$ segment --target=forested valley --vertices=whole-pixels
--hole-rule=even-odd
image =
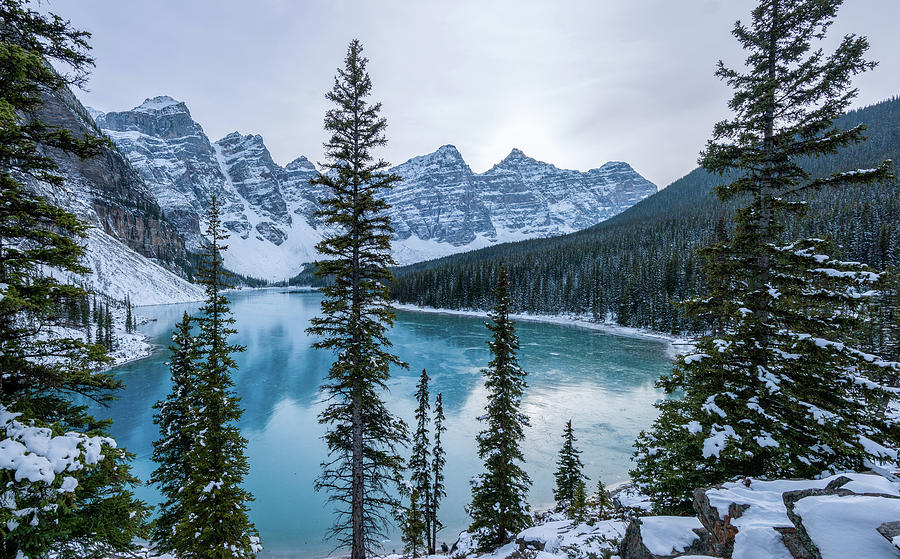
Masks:
[[[396,269],[392,295],[402,303],[454,309],[488,309],[499,267],[505,266],[509,275],[511,294],[516,312],[589,315],[597,319],[609,318],[622,325],[673,333],[702,330],[705,325],[690,317],[677,303],[702,292],[704,260],[696,254],[697,249],[729,233],[735,208],[744,204],[740,199],[721,204],[712,188],[735,178],[715,176],[699,168],[615,217],[586,230],[564,236],[511,243]],[[831,236],[842,258],[862,262],[879,271],[900,264],[900,191],[896,182],[874,186],[852,186],[811,191],[805,198],[809,208],[805,215],[790,221],[788,237]],[[860,124],[866,125],[866,141],[843,149],[837,154],[805,161],[803,165],[815,178],[852,169],[874,167],[886,159],[900,161],[900,98],[895,98],[848,113],[835,122],[837,128],[848,129]]]

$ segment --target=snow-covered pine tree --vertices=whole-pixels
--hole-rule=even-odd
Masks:
[[[174,553],[179,556],[191,550],[178,547],[191,539],[192,534],[177,534],[175,530],[189,528],[182,502],[182,489],[187,485],[189,468],[188,455],[197,438],[195,419],[197,404],[191,399],[196,397],[194,389],[198,380],[198,365],[199,349],[193,336],[190,316],[185,312],[181,321],[176,324],[172,337],[170,369],[171,375],[171,389],[167,398],[155,404],[154,423],[159,424],[160,438],[154,442],[153,461],[158,465],[149,480],[158,487],[164,499],[159,506],[159,514],[152,524],[152,541],[156,550],[165,553]]]
[[[36,12],[24,0],[4,0],[0,5],[0,209],[0,442],[14,437],[19,449],[23,441],[34,458],[47,451],[50,435],[67,439],[78,450],[64,456],[45,455],[55,471],[17,475],[18,459],[0,467],[4,506],[0,506],[0,557],[105,557],[134,550],[133,538],[143,535],[148,509],[133,497],[132,487],[137,481],[130,472],[129,455],[108,437],[109,421],[97,420],[86,413],[83,396],[105,402],[120,385],[110,374],[97,370],[108,361],[103,347],[76,336],[58,335],[66,317],[57,312],[61,303],[86,297],[86,289],[45,273],[54,268],[71,277],[88,273],[81,243],[89,224],[35,192],[39,189],[63,194],[64,179],[44,148],[53,148],[83,159],[98,156],[108,140],[88,135],[76,137],[70,132],[41,121],[42,98],[83,83],[93,62],[89,54],[88,33],[73,28],[66,19]],[[25,519],[16,512],[32,510]]]
[[[840,131],[832,124],[857,94],[851,87],[851,77],[875,66],[862,57],[868,45],[864,38],[848,34],[830,56],[812,46],[824,38],[841,2],[837,0],[762,0],[753,12],[751,25],[736,24],[733,33],[749,53],[744,74],[720,64],[717,74],[736,90],[730,104],[735,118],[718,123],[700,162],[708,171],[737,174],[734,181],[716,188],[721,200],[746,200],[748,205],[738,210],[733,238],[708,250],[708,295],[689,303],[694,312],[721,317],[721,333],[700,338],[695,354],[679,358],[672,373],[660,381],[667,392],[681,391],[684,397],[659,403],[660,415],[650,431],[639,436],[633,480],[653,495],[660,510],[688,510],[692,488],[719,483],[734,476],[811,477],[826,471],[866,469],[878,463],[881,445],[892,446],[891,427],[870,411],[887,394],[863,372],[897,367],[859,350],[854,335],[878,275],[856,263],[842,262],[830,256],[828,243],[818,238],[786,242],[783,231],[787,215],[802,213],[804,203],[797,197],[812,189],[866,184],[892,176],[889,161],[876,168],[811,177],[798,162],[836,151],[843,146],[862,141],[863,127]]]
[[[422,514],[422,525],[423,533],[421,538],[423,542],[430,543],[431,525],[431,518],[429,514],[432,507],[432,475],[431,451],[429,438],[430,408],[430,398],[428,386],[429,378],[425,369],[423,369],[416,387],[415,397],[417,402],[415,413],[415,427],[412,437],[412,449],[407,468],[410,472],[410,479],[417,502]]]
[[[228,282],[229,273],[223,267],[222,252],[228,248],[223,243],[228,237],[222,227],[217,200],[214,196],[207,217],[206,244],[197,281],[205,287],[206,301],[193,321],[199,326],[196,338],[200,353],[195,384],[190,399],[195,403],[191,433],[193,440],[186,459],[188,465],[186,481],[180,496],[181,510],[171,544],[181,559],[201,558],[205,559],[253,557],[261,550],[258,534],[248,517],[248,504],[254,497],[241,486],[249,468],[245,452],[247,441],[242,437],[236,424],[244,414],[233,388],[232,373],[237,367],[232,355],[245,349],[229,342],[229,337],[237,332],[224,290],[232,286]]]
[[[559,452],[557,463],[558,467],[554,475],[556,484],[553,493],[557,506],[557,510],[567,512],[572,516],[577,512],[576,497],[580,490],[583,500],[585,496],[585,481],[588,477],[583,474],[583,464],[580,458],[580,451],[575,446],[576,440],[571,419],[566,422],[562,437],[564,442]],[[580,505],[583,509],[584,502]]]
[[[431,531],[429,535],[428,553],[432,555],[436,553],[437,539],[437,534],[443,526],[438,518],[438,514],[441,500],[446,496],[444,470],[446,462],[446,453],[442,445],[442,435],[446,430],[443,406],[442,393],[438,393],[435,401],[434,414],[434,443],[432,455],[431,473],[432,485],[432,500],[430,509],[427,513],[429,517]]]
[[[479,456],[484,462],[485,471],[471,481],[472,499],[467,510],[473,521],[469,529],[477,540],[479,549],[490,550],[505,544],[521,530],[530,524],[531,517],[527,502],[527,493],[532,481],[523,469],[524,457],[520,446],[524,438],[524,429],[529,423],[528,417],[520,411],[526,383],[526,372],[519,366],[516,355],[519,345],[513,322],[510,318],[511,306],[506,270],[500,267],[494,292],[495,304],[489,316],[493,322],[485,324],[492,333],[489,345],[493,358],[483,372],[488,398],[485,414],[478,419],[486,425],[477,438]]]
[[[328,173],[317,176],[312,182],[328,188],[319,213],[331,231],[316,248],[326,258],[317,264],[317,273],[334,279],[323,288],[322,314],[312,320],[308,333],[321,337],[312,347],[334,351],[336,356],[323,389],[329,404],[318,420],[329,427],[325,439],[330,453],[315,487],[329,493],[329,500],[338,507],[337,518],[329,533],[342,546],[350,549],[351,559],[361,559],[378,549],[397,505],[393,490],[404,464],[398,450],[407,442],[407,425],[388,410],[382,397],[392,364],[406,367],[391,351],[387,331],[396,318],[390,303],[389,285],[392,277],[389,267],[394,263],[390,253],[392,231],[383,192],[401,178],[386,172],[387,162],[375,160],[371,150],[385,144],[386,120],[380,116],[381,104],[368,102],[371,86],[361,43],[354,39],[348,49],[343,70],[339,68],[332,91],[325,95],[335,106],[326,113],[325,129],[332,134],[325,145]]]

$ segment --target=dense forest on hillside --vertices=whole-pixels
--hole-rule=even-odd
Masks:
[[[537,313],[575,313],[602,318],[610,316],[623,325],[676,333],[700,328],[674,302],[699,293],[702,284],[703,262],[695,251],[717,235],[728,234],[735,204],[723,205],[712,193],[713,187],[726,181],[699,168],[621,214],[589,229],[565,236],[510,243],[396,269],[392,295],[402,303],[457,309],[484,309],[490,306],[490,292],[501,264],[509,271],[512,297],[517,311]],[[790,225],[790,236],[829,236],[835,240],[843,258],[863,262],[879,270],[900,263],[900,187],[896,183],[870,187],[852,187],[815,192],[807,199],[809,211]],[[850,112],[834,123],[844,129],[864,123],[868,141],[830,156],[803,163],[813,176],[874,166],[886,159],[900,162],[900,96]]]

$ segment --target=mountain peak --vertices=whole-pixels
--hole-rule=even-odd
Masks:
[[[172,97],[163,95],[151,98],[147,98],[142,104],[132,109],[137,112],[157,112],[172,108],[182,108],[186,111],[186,107],[184,103],[173,98]]]
[[[289,163],[285,168],[285,169],[289,171],[297,169],[316,170],[315,165],[305,156],[301,155]]]

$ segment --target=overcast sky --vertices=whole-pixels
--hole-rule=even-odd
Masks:
[[[715,121],[727,116],[728,88],[712,75],[719,57],[735,65],[744,59],[730,31],[736,19],[748,19],[753,0],[582,0],[513,1],[192,0],[44,0],[38,8],[60,14],[91,33],[96,66],[86,92],[78,93],[84,103],[103,111],[126,110],[163,93],[184,101],[213,141],[234,130],[262,135],[275,160],[283,165],[301,154],[319,162],[322,152],[325,97],[352,37],[363,40],[376,99],[383,100],[389,142],[382,155],[394,165],[448,143],[456,145],[474,171],[483,172],[515,148],[560,167],[587,170],[610,160],[624,160],[661,188],[692,169]],[[870,54],[881,66],[858,79],[858,107],[900,94],[900,0],[847,0],[832,30],[833,38],[852,32],[869,36]]]

